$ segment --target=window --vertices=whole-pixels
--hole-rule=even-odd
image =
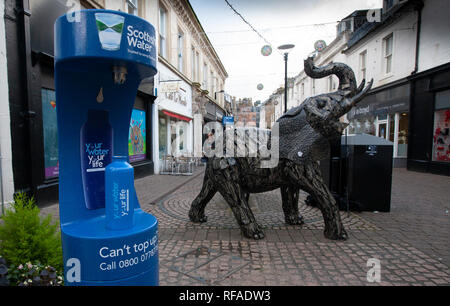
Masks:
[[[177,41],[177,51],[178,63],[178,67],[177,67],[179,71],[184,73],[184,66],[183,61],[184,53],[183,55],[184,45],[184,34],[179,28],[178,32]]]
[[[398,120],[398,139],[397,156],[400,157],[405,157],[407,156],[408,136],[408,127],[409,117],[408,113],[404,112],[398,115],[399,119]]]
[[[203,69],[203,73],[202,88],[205,90],[209,89],[208,88],[208,67],[206,63],[204,63]]]
[[[351,30],[352,26],[352,20],[350,19],[349,19],[341,21],[338,25],[338,36],[341,33],[345,31]]]
[[[366,79],[366,64],[367,54],[367,50],[366,50],[361,53],[360,54],[360,76],[361,80],[364,79]]]
[[[434,124],[433,137],[433,150],[432,160],[435,161],[446,162],[450,162],[450,90],[449,90],[436,93],[435,106]]]
[[[195,69],[196,79],[195,79],[198,83],[199,81],[200,77],[199,73],[200,75],[200,69],[199,64],[200,66],[199,52],[196,51],[195,56]]]
[[[394,4],[394,0],[384,0],[384,1],[385,10],[387,11],[391,8],[392,8]]]
[[[168,154],[167,149],[167,116],[160,111],[159,114],[159,158],[161,159],[166,155]]]
[[[211,69],[210,74],[211,81],[210,84],[210,96],[213,96],[215,92],[215,81],[213,72]]]
[[[160,6],[159,13],[159,52],[162,57],[166,58],[167,56],[167,11],[164,7]]]
[[[389,75],[392,71],[392,64],[393,44],[393,35],[391,34],[389,35],[383,39],[384,51],[384,73]]]
[[[126,0],[127,8],[128,13],[134,15],[138,15],[138,0]]]
[[[191,50],[191,75],[192,81],[196,81],[197,79],[196,62],[196,51],[194,47],[192,47]]]
[[[302,100],[304,98],[305,94],[305,84],[303,83],[301,83],[301,92]]]
[[[334,77],[330,76],[328,78],[328,90],[330,93],[333,89],[333,78]]]

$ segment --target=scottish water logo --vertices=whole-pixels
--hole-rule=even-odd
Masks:
[[[122,34],[124,23],[125,17],[120,15],[109,13],[96,13],[95,15],[97,28],[102,49],[110,51],[116,51],[120,49]]]
[[[139,49],[150,53],[152,50],[152,46],[155,45],[155,37],[147,32],[136,29],[131,25],[130,25],[128,26],[127,27],[127,36],[128,44],[130,47],[137,48]]]

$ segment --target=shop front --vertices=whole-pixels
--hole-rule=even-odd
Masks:
[[[411,117],[409,139],[410,137],[410,144],[408,158],[408,169],[411,170],[429,172],[437,174],[450,175],[450,64],[444,64],[444,65],[428,70],[410,77],[412,89],[412,95],[410,111]]]
[[[208,101],[205,107],[205,113],[203,117],[204,123],[205,124],[207,124],[211,122],[219,122],[222,126],[222,120],[225,114],[224,110],[220,108],[217,104],[211,101]],[[208,136],[208,133],[202,133],[202,145]],[[204,131],[204,126],[203,129]],[[210,131],[213,132],[215,131]]]
[[[159,81],[157,103],[158,119],[158,137],[157,141],[158,145],[158,165],[155,165],[155,172],[160,173],[165,160],[169,158],[174,158],[192,156],[193,154],[192,92],[191,86],[168,68],[163,65],[159,65],[159,73],[158,77]]]
[[[394,143],[393,155],[394,159],[394,167],[406,167],[406,163],[408,148],[409,105],[409,99],[410,87],[408,82],[387,88],[377,89],[368,95],[355,107],[346,115],[349,122],[348,133],[353,134],[365,133],[386,139]]]

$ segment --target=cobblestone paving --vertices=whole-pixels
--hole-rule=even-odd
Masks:
[[[266,238],[260,241],[255,241],[242,236],[231,212],[220,195],[216,195],[205,210],[209,221],[203,224],[194,224],[188,220],[187,213],[191,202],[201,188],[202,176],[197,177],[179,189],[153,205],[143,205],[143,209],[157,216],[159,222],[160,244],[160,285],[450,285],[449,215],[450,203],[450,177],[411,172],[401,169],[395,169],[393,175],[391,213],[376,213],[372,212],[354,213],[340,212],[350,237],[348,241],[331,241],[323,238],[323,222],[319,210],[300,204],[300,211],[307,223],[301,227],[284,225],[281,207],[281,197],[278,191],[252,195],[250,201],[257,220],[265,228]],[[381,283],[371,283],[367,281],[368,266],[367,261],[371,258],[379,259],[381,266]],[[307,196],[302,193],[301,201]]]
[[[159,222],[160,285],[167,285],[324,285],[450,285],[450,224],[450,177],[413,172],[394,168],[391,204],[391,213],[376,213],[372,212],[354,213],[341,212],[342,219],[350,238],[346,241],[331,241],[323,238],[323,222],[320,212],[316,209],[300,204],[300,211],[306,222],[302,227],[285,225],[281,207],[281,197],[279,191],[251,195],[250,202],[256,218],[263,227],[266,235],[264,240],[256,241],[243,237],[228,206],[220,195],[216,195],[206,208],[208,222],[201,224],[190,223],[187,214],[191,202],[200,190],[203,176],[199,167],[193,177],[151,176],[136,180],[135,185],[142,208],[156,216]],[[371,258],[379,259],[381,266],[381,283],[371,283],[367,282],[367,261]],[[41,209],[42,214],[51,214],[58,218],[58,205],[56,203]],[[300,203],[305,199],[306,194],[301,193]]]

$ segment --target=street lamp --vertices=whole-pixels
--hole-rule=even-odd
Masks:
[[[220,91],[214,93],[214,99],[217,100],[217,93],[224,93],[225,91],[224,90],[220,90]]]
[[[296,46],[293,44],[286,44],[278,47],[279,50],[283,50],[284,52],[285,70],[285,93],[284,99],[285,109],[285,114],[287,111],[287,85],[288,87],[287,80],[287,70],[288,52]]]

